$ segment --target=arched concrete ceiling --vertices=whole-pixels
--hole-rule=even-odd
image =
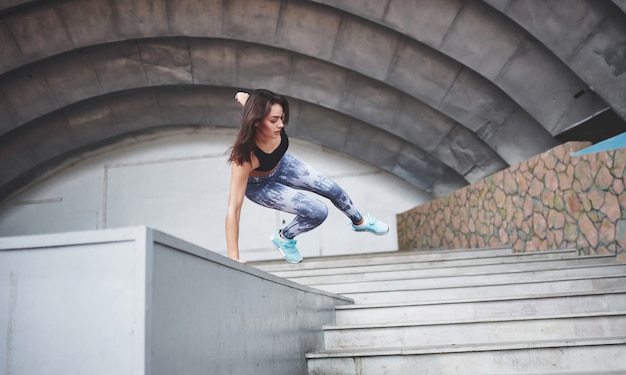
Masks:
[[[290,96],[293,107],[290,135],[334,149],[379,166],[437,197],[556,146],[558,135],[603,111],[612,110],[622,122],[626,117],[626,1],[614,0],[497,1],[425,0],[327,0],[321,1],[277,0],[91,0],[41,1],[7,0],[0,3],[0,170],[0,200],[47,170],[104,144],[138,133],[179,126],[236,126],[239,110],[232,97],[237,90],[265,87]]]

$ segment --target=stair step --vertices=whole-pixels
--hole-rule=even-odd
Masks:
[[[537,295],[592,292],[599,291],[613,292],[622,290],[626,284],[626,276],[608,276],[606,277],[598,277],[561,280],[535,281],[522,281],[504,284],[467,286],[438,286],[430,288],[418,288],[398,290],[388,290],[372,292],[368,291],[342,293],[345,297],[352,298],[358,304],[392,303],[418,301],[441,302],[446,302],[480,298],[487,299],[517,296],[531,297]]]
[[[430,304],[418,303],[367,305],[342,305],[336,307],[336,325],[362,325],[388,323],[392,324],[413,322],[428,323],[434,323],[438,321],[452,321],[462,319],[481,320],[511,318],[530,316],[540,317],[581,313],[607,313],[611,311],[626,311],[626,284],[623,289],[612,294],[583,294],[527,298],[507,299],[480,300]]]
[[[350,269],[327,269],[323,271],[336,271],[332,274],[313,275],[307,274],[298,275],[295,271],[289,272],[292,276],[288,277],[285,273],[275,273],[276,276],[287,278],[301,284],[318,286],[325,284],[350,283],[368,281],[413,279],[433,277],[484,275],[503,273],[515,273],[533,271],[561,270],[566,269],[606,265],[617,265],[614,256],[604,256],[602,257],[588,257],[576,259],[519,262],[472,265],[452,265],[425,267],[420,263],[393,265],[386,265],[382,267],[368,266],[358,272],[354,272],[356,268]]]
[[[354,351],[327,351],[306,354],[308,374],[335,374],[350,375],[373,374],[434,374],[445,375],[474,374],[478,368],[481,375],[504,375],[591,374],[624,374],[626,370],[626,337],[614,337],[598,339],[537,341],[527,342],[505,342],[494,344],[486,344],[416,347],[408,347],[389,349],[370,349]]]
[[[549,263],[559,267],[566,267],[578,264],[605,264],[616,263],[615,256],[611,255],[598,255],[574,257],[569,256],[563,257],[542,259],[528,255],[507,255],[509,256],[488,257],[465,259],[453,259],[445,261],[423,261],[411,262],[407,261],[396,263],[360,266],[338,267],[331,263],[322,268],[300,269],[288,269],[280,271],[271,271],[274,275],[285,278],[292,278],[337,275],[360,274],[376,272],[414,270],[426,270],[435,269],[458,268],[485,267],[500,265],[506,267],[509,265],[522,264],[528,264]]]
[[[256,262],[252,262],[248,264],[268,272],[303,270],[331,267],[347,267],[404,263],[409,262],[442,261],[458,259],[471,260],[469,259],[479,260],[485,258],[515,256],[539,259],[570,258],[578,256],[576,250],[568,249],[529,253],[514,253],[510,247],[501,248],[445,250],[435,251],[401,251],[321,257],[306,258],[301,264],[291,264],[281,260],[276,260]]]
[[[437,277],[383,280],[330,284],[308,284],[312,287],[339,294],[349,293],[387,291],[391,290],[395,291],[404,290],[424,289],[440,287],[462,287],[503,284],[516,284],[523,281],[551,281],[597,277],[626,276],[626,264],[616,264],[614,265],[606,265],[572,268],[561,270],[548,270],[532,271],[510,272],[487,275],[465,275],[441,277]]]
[[[461,345],[440,345],[418,346],[407,346],[392,348],[370,348],[325,350],[306,354],[305,357],[309,359],[341,358],[379,356],[414,355],[456,353],[467,353],[489,351],[534,349],[551,348],[586,347],[613,345],[620,346],[624,345],[624,349],[626,349],[626,336],[615,336],[611,337],[592,338],[573,340],[569,339],[547,340],[539,340],[516,342],[483,343],[476,343]]]
[[[498,320],[445,322],[427,323],[367,325],[361,326],[333,326],[324,328],[325,350],[344,349],[356,349],[372,347],[389,348],[412,346],[468,345],[473,343],[524,342],[531,342],[538,339],[544,340],[600,338],[608,336],[626,336],[626,311],[615,311],[601,315],[574,314],[544,318],[520,317]]]
[[[259,268],[295,282],[352,298],[356,304],[337,306],[335,325],[324,327],[323,335],[326,351],[306,354],[309,375],[415,374],[456,374],[475,373],[497,375],[626,374],[626,265],[617,263],[614,256],[578,256],[576,250],[563,250],[535,253],[513,253],[510,248],[397,252],[307,259],[298,265],[275,262],[253,263]]]

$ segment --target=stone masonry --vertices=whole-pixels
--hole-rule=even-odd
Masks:
[[[399,249],[444,249],[512,246],[514,251],[525,252],[556,249],[577,248],[581,254],[616,254],[619,261],[626,262],[626,196],[625,187],[626,165],[626,149],[607,151],[575,157],[571,154],[588,146],[589,142],[571,142],[559,146],[519,164],[494,174],[476,183],[397,215]]]

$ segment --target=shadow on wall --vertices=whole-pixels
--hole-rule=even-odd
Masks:
[[[615,254],[620,262],[626,262],[626,199],[625,186],[626,164],[626,149],[612,150],[576,157],[571,154],[588,146],[589,142],[569,142],[453,193],[397,215],[399,249],[442,249],[511,246],[516,252],[525,252],[555,249],[576,248],[583,254]]]

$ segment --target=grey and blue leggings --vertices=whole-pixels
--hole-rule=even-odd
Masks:
[[[274,172],[266,176],[260,177],[249,177],[246,192],[246,197],[259,205],[296,215],[292,222],[285,227],[282,232],[284,237],[291,239],[300,234],[311,230],[320,225],[326,218],[328,214],[328,207],[321,201],[297,190],[310,191],[328,199],[354,223],[361,221],[362,217],[345,191],[336,183],[307,164],[287,153],[282,158]]]

